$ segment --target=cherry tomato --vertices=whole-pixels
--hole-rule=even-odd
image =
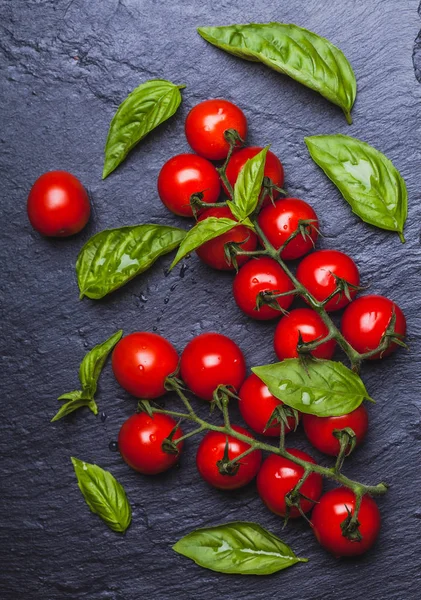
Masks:
[[[326,300],[334,291],[337,287],[335,276],[345,280],[349,285],[349,293],[352,299],[356,296],[358,290],[355,289],[351,286],[358,286],[360,282],[359,272],[357,267],[353,260],[346,254],[335,250],[319,250],[305,257],[300,263],[297,268],[296,277],[319,302]],[[333,311],[341,309],[347,305],[349,301],[343,292],[330,299],[324,306],[327,311]]]
[[[167,470],[177,462],[179,455],[167,453],[162,449],[162,444],[176,426],[176,422],[168,415],[156,413],[151,417],[145,413],[139,413],[131,416],[123,423],[118,436],[118,445],[120,453],[127,464],[138,472],[145,474],[157,474]],[[184,435],[179,427],[171,438],[174,442]],[[180,442],[177,446],[180,452],[184,442]]]
[[[201,399],[211,401],[213,397],[214,390],[220,385],[232,386],[235,390],[239,389],[245,378],[246,372],[245,359],[239,347],[229,337],[216,333],[204,333],[192,339],[187,345],[182,353],[180,367],[182,378],[192,392]]]
[[[381,523],[380,512],[374,500],[367,495],[363,496],[358,516],[359,530],[362,537],[361,541],[353,541],[346,538],[342,533],[341,525],[348,517],[348,511],[354,514],[356,499],[354,493],[349,489],[340,487],[329,491],[323,495],[313,511],[311,519],[315,536],[322,546],[337,557],[361,555],[371,548],[379,534]]]
[[[163,204],[174,214],[186,217],[193,217],[193,212],[190,205],[190,198],[193,194],[203,192],[202,202],[213,203],[217,202],[220,192],[220,185],[219,176],[214,166],[207,160],[199,156],[192,154],[180,154],[172,158],[165,163],[160,172],[158,178],[158,193]]]
[[[280,256],[286,260],[296,259],[302,257],[312,249],[318,236],[317,230],[318,226],[317,216],[312,207],[302,200],[295,198],[285,198],[277,201],[263,208],[258,218],[258,223],[264,233],[271,244],[278,250],[299,227],[299,221],[312,220],[312,226],[309,225],[306,229],[308,233],[304,238],[301,233],[287,244]]]
[[[200,444],[197,452],[196,461],[197,467],[200,474],[207,483],[219,489],[228,490],[236,489],[244,486],[250,482],[257,474],[261,463],[261,450],[256,450],[239,460],[239,468],[237,472],[233,474],[221,474],[217,463],[225,457],[226,444],[228,439],[228,459],[232,460],[239,456],[249,449],[250,445],[231,436],[218,432],[210,431],[205,435]],[[241,427],[233,425],[232,427],[235,431],[251,438],[251,434]]]
[[[224,132],[230,129],[235,129],[244,141],[247,134],[247,121],[243,112],[234,104],[226,100],[220,99],[211,99],[202,102],[193,107],[187,116],[185,124],[185,132],[187,140],[192,149],[199,155],[210,160],[221,160],[226,158],[229,150],[229,145],[224,136]]]
[[[306,435],[310,442],[315,448],[324,453],[333,456],[337,456],[340,449],[340,442],[333,434],[333,430],[339,430],[348,427],[352,429],[356,435],[356,445],[358,446],[363,440],[367,432],[368,426],[368,414],[366,409],[362,404],[359,407],[350,413],[341,416],[319,417],[309,414],[303,414],[302,421]]]
[[[285,517],[287,513],[286,495],[292,491],[303,475],[304,469],[290,460],[274,454],[270,454],[266,459],[262,465],[257,478],[257,486],[258,492],[263,501],[269,509],[277,515]],[[307,513],[313,508],[314,504],[320,497],[322,490],[322,476],[316,473],[312,473],[301,486],[300,492],[309,499],[301,498],[300,502],[300,506],[303,512]],[[315,464],[314,459],[306,453],[296,449],[288,449],[289,453],[298,458]],[[300,512],[297,507],[291,507],[289,514],[290,518],[296,518],[301,516]]]
[[[179,358],[177,352],[170,342],[157,334],[146,332],[136,332],[126,336],[117,343],[112,356],[112,366],[114,374],[119,384],[128,392],[137,397],[148,399],[156,398],[163,395],[166,391],[164,386],[166,378],[177,370]]]
[[[195,251],[201,260],[211,267],[220,270],[235,270],[234,266],[228,264],[225,254],[224,246],[229,242],[235,242],[240,243],[243,250],[252,251],[256,249],[257,245],[257,237],[254,232],[242,225],[239,226],[205,243]],[[202,221],[210,217],[235,219],[228,207],[214,207],[205,211],[199,216],[198,221]],[[238,267],[242,265],[248,260],[248,256],[237,256],[237,261]]]
[[[376,349],[380,343],[384,333],[385,333],[394,312],[396,316],[396,321],[394,329],[395,333],[404,336],[406,332],[406,319],[399,306],[387,298],[379,295],[369,295],[358,298],[348,306],[344,312],[341,325],[342,332],[345,338],[357,352],[364,353]],[[397,344],[393,343],[382,354],[378,353],[370,358],[375,359],[389,355],[397,348]]]
[[[298,357],[297,347],[300,332],[303,342],[309,342],[326,337],[328,330],[322,319],[314,310],[306,308],[297,308],[281,318],[275,330],[274,341],[274,346],[275,352],[279,360]],[[318,346],[318,347],[310,353],[317,358],[330,359],[334,353],[336,341],[330,340]]]
[[[63,171],[51,171],[40,176],[33,185],[28,196],[27,207],[28,216],[32,226],[40,233],[46,236],[59,237],[66,237],[77,233],[83,229],[89,220],[90,212],[90,204],[88,194],[79,180],[70,173]]]
[[[247,425],[256,432],[265,436],[271,437],[280,435],[280,424],[275,424],[265,429],[276,407],[284,403],[271,394],[267,386],[255,374],[251,374],[244,382],[239,391],[239,408],[242,416]],[[288,425],[285,429],[285,433],[288,433],[295,428],[295,419],[292,417],[288,417]]]

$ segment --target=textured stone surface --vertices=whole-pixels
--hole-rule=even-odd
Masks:
[[[420,306],[419,267],[420,87],[414,75],[411,55],[419,77],[421,70],[421,42],[414,45],[420,26],[416,0],[354,0],[334,3],[329,0],[266,1],[236,0],[165,2],[153,0],[0,0],[1,114],[1,264],[2,346],[0,446],[1,457],[0,596],[4,600],[108,599],[265,599],[279,596],[291,599],[419,599],[420,479]],[[249,118],[251,143],[269,144],[284,162],[288,191],[309,201],[318,211],[325,236],[319,245],[343,250],[353,255],[372,291],[389,295],[400,304],[407,315],[411,348],[379,364],[368,365],[363,372],[368,389],[378,404],[369,406],[371,426],[367,442],[350,461],[346,472],[367,482],[389,481],[391,491],[380,503],[384,525],[376,550],[357,561],[336,561],[320,549],[305,523],[293,523],[281,532],[281,521],[264,508],[253,487],[229,495],[210,489],[195,475],[194,442],[189,443],[180,468],[153,480],[134,474],[108,446],[136,404],[118,388],[108,366],[101,377],[98,403],[107,416],[104,422],[84,410],[56,424],[48,423],[58,406],[56,396],[76,387],[78,366],[86,350],[120,328],[128,331],[157,328],[181,350],[192,336],[206,329],[229,333],[245,351],[250,366],[273,360],[271,324],[252,322],[237,311],[230,293],[231,275],[211,272],[191,257],[183,278],[179,269],[166,278],[162,274],[171,259],[165,258],[148,273],[101,302],[79,301],[73,268],[79,248],[93,233],[112,226],[144,222],[176,223],[158,200],[155,188],[158,171],[168,157],[188,149],[183,133],[183,118],[196,102],[216,95],[238,102]],[[355,68],[359,89],[352,127],[348,127],[340,111],[307,89],[259,65],[241,61],[207,45],[195,32],[195,26],[253,21],[293,21],[326,36],[341,47]],[[405,246],[392,234],[373,229],[359,221],[308,155],[303,142],[304,135],[343,132],[364,139],[388,155],[406,178],[410,202]],[[278,534],[310,562],[269,578],[223,576],[203,570],[172,552],[170,545],[193,528],[235,519],[254,520]],[[119,102],[139,83],[154,76],[186,84],[179,115],[152,134],[107,181],[101,182],[102,154],[108,124]],[[32,182],[44,171],[56,168],[69,170],[79,177],[90,191],[94,215],[86,231],[72,239],[55,241],[41,238],[29,226],[24,205]],[[77,487],[69,458],[71,454],[109,469],[124,484],[133,507],[133,524],[124,538],[111,532],[87,509]],[[308,448],[302,434],[296,434],[297,447]]]

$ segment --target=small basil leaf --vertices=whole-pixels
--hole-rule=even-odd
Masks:
[[[51,420],[52,423],[60,419],[85,406],[89,407],[92,412],[96,415],[98,411],[97,405],[93,399],[89,397],[83,397],[82,392],[78,390],[79,397],[71,399],[67,402],[62,405],[59,410],[56,414]],[[65,395],[64,395],[59,398],[59,400],[64,399]]]
[[[197,32],[208,42],[230,53],[250,61],[260,62],[277,71],[291,77],[302,84],[319,93],[328,100],[342,108],[348,122],[352,124],[351,112],[356,96],[356,81],[354,73],[342,51],[326,39],[297,25],[274,22],[265,24],[251,24],[214,27],[200,27]]]
[[[79,487],[91,511],[96,514],[113,530],[117,532],[125,532],[131,521],[131,508],[124,489],[118,481],[107,471],[94,464],[90,464],[72,457],[71,460],[73,464]]]
[[[199,529],[185,536],[172,547],[174,551],[193,560],[197,564],[208,569],[222,573],[249,575],[268,575],[292,566],[298,562],[307,562],[307,559],[298,558],[290,548],[278,538],[255,523],[247,522],[233,522],[213,527]]]
[[[86,296],[92,299],[99,299],[119,288],[139,274],[146,270],[161,256],[177,248],[186,235],[186,231],[174,227],[151,224],[145,224],[112,229],[103,231],[93,236],[83,247],[79,254],[76,265],[76,270],[81,299]]]
[[[310,360],[304,367],[299,359],[288,359],[278,363],[252,368],[253,372],[267,385],[271,393],[286,404],[301,412],[322,417],[343,415],[352,412],[366,399],[371,400],[365,387],[360,377],[341,363],[327,360]]]
[[[83,392],[92,398],[96,392],[98,379],[100,375],[106,360],[110,352],[121,338],[124,331],[119,330],[104,342],[96,346],[89,352],[85,356],[80,366],[79,376]]]
[[[243,220],[248,216],[253,213],[257,206],[263,181],[266,158],[269,146],[263,149],[255,156],[247,161],[241,170],[235,183],[233,199],[234,207],[230,201],[228,204],[235,217],[239,220]],[[235,205],[235,213],[233,210]]]
[[[391,161],[383,154],[368,144],[350,136],[337,134],[313,136],[305,138],[306,144],[312,158],[338,188],[345,199],[350,205],[354,213],[367,223],[383,229],[397,232],[404,243],[403,230],[407,214],[407,191],[405,183],[402,177]]]
[[[180,90],[186,86],[177,86],[168,81],[156,79],[145,82],[133,90],[119,107],[111,122],[105,147],[105,162],[102,176],[104,180],[124,159],[132,148],[152,130],[172,116],[178,108],[181,102]]]

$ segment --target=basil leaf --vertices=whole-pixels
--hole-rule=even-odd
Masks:
[[[187,234],[181,243],[176,256],[170,268],[171,269],[183,258],[188,254],[205,243],[229,231],[240,224],[238,222],[228,218],[210,217],[202,221],[199,221]]]
[[[305,142],[312,158],[338,188],[345,199],[350,205],[354,213],[367,223],[383,229],[397,232],[404,243],[403,229],[407,215],[407,191],[405,183],[402,177],[391,161],[383,154],[368,144],[350,136],[337,134],[313,136],[305,138]]]
[[[82,391],[77,391],[79,396],[72,399],[62,405],[59,410],[56,414],[51,420],[52,423],[70,414],[78,409],[83,407],[88,406],[95,415],[98,414],[98,409],[95,401],[88,397],[84,397]],[[64,400],[66,395],[64,395],[59,398],[59,400]]]
[[[79,254],[76,265],[76,270],[80,292],[80,298],[86,296],[92,299],[99,299],[119,288],[139,274],[146,270],[161,256],[168,253],[177,247],[186,235],[186,231],[174,227],[150,224],[145,224],[112,229],[103,231],[93,236],[83,247]]]
[[[79,487],[90,510],[101,518],[113,531],[120,532],[125,532],[131,521],[131,508],[124,489],[118,481],[107,471],[94,464],[90,464],[73,457],[71,457]]]
[[[227,202],[234,215],[238,220],[242,220],[254,212],[257,206],[263,181],[266,158],[269,146],[263,149],[255,156],[247,161],[239,174],[234,189],[233,202]]]
[[[344,415],[354,410],[366,399],[371,400],[365,387],[359,376],[341,363],[327,360],[311,360],[304,367],[299,359],[288,359],[278,363],[252,368],[253,372],[267,385],[271,393],[286,404],[301,412],[322,417]]]
[[[125,158],[131,149],[150,132],[173,115],[181,104],[181,97],[180,90],[186,86],[177,86],[168,81],[156,79],[147,81],[133,90],[122,103],[119,107],[111,122],[105,147],[105,159],[102,178],[105,179]]]
[[[320,94],[343,110],[348,123],[353,123],[350,113],[356,97],[356,81],[354,73],[342,51],[326,39],[297,25],[274,22],[266,24],[251,24],[216,27],[200,27],[197,32],[208,42],[230,53],[250,61],[260,62],[277,71],[289,76]]]
[[[172,547],[174,551],[193,560],[197,564],[208,569],[222,573],[249,575],[268,575],[292,566],[298,562],[307,562],[307,559],[298,558],[292,550],[277,537],[255,523],[247,522],[233,522],[213,527],[199,529],[185,536]]]

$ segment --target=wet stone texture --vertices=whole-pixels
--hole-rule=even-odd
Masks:
[[[1,353],[1,456],[0,599],[130,600],[139,598],[196,600],[288,598],[294,600],[419,599],[421,511],[420,504],[420,267],[420,85],[421,61],[420,22],[417,0],[356,0],[332,3],[328,0],[293,0],[289,2],[238,0],[163,2],[149,0],[0,0],[1,114]],[[156,197],[156,178],[162,164],[174,154],[189,151],[182,129],[185,115],[195,103],[212,96],[225,97],[241,105],[249,120],[251,144],[269,144],[284,163],[288,192],[308,200],[317,210],[325,236],[319,246],[340,249],[352,254],[372,292],[388,295],[400,304],[408,319],[410,350],[363,369],[363,378],[378,404],[369,406],[371,426],[367,441],[349,462],[346,472],[367,482],[389,481],[390,492],[380,503],[384,526],[375,550],[359,560],[337,561],[320,549],[306,523],[292,523],[283,531],[281,521],[264,508],[253,486],[227,495],[208,488],[196,475],[194,453],[198,442],[189,440],[180,468],[153,479],[139,476],[125,465],[113,446],[121,423],[135,410],[135,403],[114,381],[109,364],[102,375],[98,397],[99,416],[84,411],[51,425],[59,395],[77,386],[78,365],[87,350],[116,331],[153,330],[166,335],[180,351],[195,334],[211,329],[231,335],[245,351],[249,367],[275,360],[271,343],[274,324],[253,322],[238,312],[231,297],[231,274],[218,274],[200,264],[195,255],[164,278],[169,256],[157,263],[151,271],[102,301],[79,301],[73,266],[80,247],[92,234],[108,227],[145,222],[178,223]],[[244,62],[207,45],[195,32],[196,26],[272,20],[295,22],[329,38],[343,49],[356,71],[359,92],[350,128],[338,109],[304,87],[257,64]],[[370,228],[353,215],[334,187],[310,160],[303,142],[304,135],[341,132],[363,139],[387,154],[406,178],[410,202],[405,246],[396,235]],[[239,519],[256,521],[281,537],[310,562],[268,578],[224,576],[209,572],[174,554],[170,545],[194,528]],[[158,76],[186,84],[180,113],[147,139],[112,176],[101,182],[103,148],[108,125],[119,102],[139,83]],[[29,227],[24,206],[31,184],[44,170],[68,169],[87,185],[93,205],[93,219],[82,234],[67,240],[43,239]],[[70,461],[72,455],[108,468],[123,483],[133,507],[133,523],[125,536],[116,535],[88,510],[78,490]],[[308,449],[301,431],[292,443]],[[311,451],[325,465],[328,460]]]

